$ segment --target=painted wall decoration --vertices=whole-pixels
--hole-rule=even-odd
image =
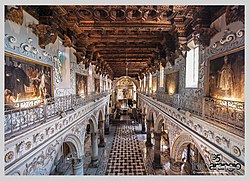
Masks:
[[[167,94],[172,95],[176,93],[178,93],[179,87],[179,71],[175,71],[177,72],[172,72],[167,74],[166,77],[166,90]]]
[[[88,85],[87,76],[86,76],[76,73],[76,95],[83,97],[87,96],[88,92],[88,88],[87,87]]]
[[[96,93],[100,93],[100,79],[95,79],[95,91]]]
[[[244,78],[245,74],[244,67],[244,50],[242,50],[234,53],[228,54],[224,54],[224,56],[214,59],[210,60],[209,73],[209,83],[208,88],[209,96],[215,98],[223,99],[228,100],[239,101],[244,102],[244,82],[245,82]]]
[[[8,53],[5,53],[5,91],[4,89],[5,96],[5,104],[12,104],[15,102],[30,100],[41,98],[48,98],[53,96],[52,71],[52,67],[44,64],[38,63],[30,59],[25,58]]]

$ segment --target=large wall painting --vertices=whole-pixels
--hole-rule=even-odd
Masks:
[[[245,82],[244,78],[245,74],[244,67],[244,50],[242,50],[234,53],[228,54],[224,54],[224,56],[214,59],[210,60],[209,64],[209,75],[208,94],[210,97],[227,100],[239,101],[244,102],[244,82]]]
[[[35,61],[8,53],[5,53],[5,85],[4,89],[5,99],[5,104],[12,104],[16,102],[24,101],[33,100],[40,98],[48,98],[53,96],[52,67],[44,64],[38,63]]]
[[[177,72],[172,72],[167,74],[166,77],[166,90],[167,94],[172,95],[176,93],[178,93],[179,85],[179,71],[175,71]]]
[[[87,78],[88,80],[87,76],[86,76],[76,73],[76,95],[83,97],[87,96],[88,94],[88,89],[87,87],[88,85]]]

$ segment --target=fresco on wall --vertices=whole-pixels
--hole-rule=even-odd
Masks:
[[[209,87],[208,92],[209,90],[209,96],[215,98],[237,101],[244,101],[244,75],[245,77],[244,68],[244,51],[242,50],[235,53],[229,54],[222,57],[216,59],[210,60]]]
[[[173,72],[166,75],[166,90],[167,94],[172,95],[176,93],[178,93],[179,85],[179,71],[175,71],[177,72]]]
[[[95,79],[95,91],[96,93],[100,93],[100,79]]]
[[[51,67],[42,65],[34,61],[29,59],[25,59],[21,57],[13,56],[9,55],[5,55],[5,91],[4,89],[5,97],[5,104],[12,104],[15,102],[30,100],[41,98],[48,98],[52,96],[52,69]]]
[[[87,76],[86,76],[76,73],[76,95],[83,97],[87,96],[88,92],[86,91],[88,90],[87,87],[88,83],[87,82]]]

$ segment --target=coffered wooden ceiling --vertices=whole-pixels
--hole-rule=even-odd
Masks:
[[[39,37],[39,45],[44,48],[47,44],[53,41],[53,36],[58,35],[63,39],[65,46],[73,46],[76,50],[76,55],[78,63],[82,62],[87,66],[91,63],[96,65],[97,71],[108,75],[112,78],[126,75],[126,67],[127,69],[127,75],[138,78],[142,73],[153,72],[159,67],[159,61],[166,65],[166,57],[173,64],[175,58],[184,48],[188,38],[193,34],[198,33],[198,39],[205,46],[216,31],[210,28],[211,22],[225,11],[226,6],[175,6],[169,5],[147,6],[149,5],[141,6],[130,5],[124,6],[108,6],[67,5],[63,6],[22,6],[26,11],[39,20],[39,24],[29,25]]]

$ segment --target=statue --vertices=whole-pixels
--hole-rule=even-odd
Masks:
[[[224,58],[224,64],[219,72],[218,81],[217,87],[222,91],[225,91],[225,96],[231,95],[231,91],[233,90],[234,79],[234,75],[231,64],[229,63],[228,62],[228,58],[226,55]],[[229,93],[230,90],[230,95]]]

